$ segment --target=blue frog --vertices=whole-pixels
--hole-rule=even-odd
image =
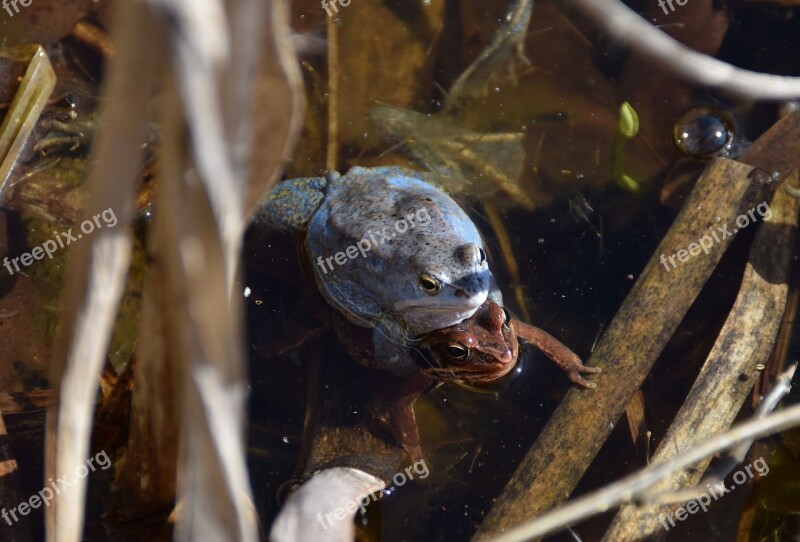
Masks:
[[[320,177],[299,178],[284,181],[266,196],[258,220],[269,227],[286,232],[305,234],[304,247],[313,267],[317,285],[327,302],[355,325],[372,329],[375,366],[403,377],[411,376],[418,369],[410,354],[410,345],[415,337],[457,324],[471,317],[488,298],[502,305],[502,297],[489,268],[481,237],[473,222],[453,199],[435,185],[428,174],[397,167],[353,167],[344,175],[331,171]]]

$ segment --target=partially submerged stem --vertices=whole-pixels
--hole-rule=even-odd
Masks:
[[[785,307],[800,202],[783,190],[778,190],[770,207],[771,211],[760,226],[753,244],[738,297],[688,396],[651,461],[651,465],[658,465],[697,443],[730,427],[746,400],[759,374],[758,366],[766,362],[773,348]],[[655,534],[661,527],[657,516],[670,510],[658,506],[641,509],[626,507],[620,511],[603,539],[616,542],[639,540]],[[690,471],[678,472],[654,488],[654,492],[674,491],[698,484],[711,459],[707,458]]]
[[[328,54],[328,94],[327,101],[328,105],[327,118],[327,143],[326,170],[336,170],[338,165],[339,139],[338,121],[339,111],[339,42],[339,26],[332,17],[328,17],[327,22]]]
[[[604,372],[592,380],[599,386],[596,390],[571,389],[519,466],[476,535],[476,540],[484,540],[560,503],[569,495],[603,444],[624,411],[625,406],[639,387],[704,285],[732,240],[730,235],[709,247],[708,253],[692,257],[672,268],[665,269],[664,257],[688,246],[707,233],[709,225],[732,223],[740,213],[751,205],[761,184],[752,177],[753,167],[726,159],[716,159],[706,169],[668,232],[656,250],[586,365],[602,368]]]
[[[489,222],[495,234],[508,270],[515,298],[520,308],[524,321],[528,323],[532,321],[519,272],[519,267],[516,259],[508,232],[495,205],[487,201],[484,205],[484,211]]]

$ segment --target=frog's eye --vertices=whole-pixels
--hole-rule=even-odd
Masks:
[[[450,357],[454,360],[458,362],[464,362],[469,358],[470,354],[470,349],[464,345],[460,343],[456,342],[450,342],[447,346],[447,352]]]
[[[487,257],[485,251],[481,248],[479,248],[479,264],[482,265],[486,262]]]
[[[442,288],[442,284],[437,278],[432,275],[424,273],[419,276],[419,285],[427,294],[434,295],[438,294]]]
[[[506,308],[503,307],[502,309],[504,316],[504,325],[509,325],[509,324],[511,320],[511,316],[509,312]]]

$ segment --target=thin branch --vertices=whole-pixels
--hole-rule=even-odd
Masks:
[[[743,442],[734,449],[730,451],[728,455],[714,471],[706,476],[698,483],[692,487],[675,491],[661,493],[647,492],[639,504],[659,505],[681,503],[694,499],[706,491],[706,485],[718,486],[724,479],[738,464],[742,463],[753,442],[751,439]],[[775,386],[768,395],[761,401],[753,419],[762,419],[772,412],[779,402],[791,389],[791,382],[798,364],[794,363],[785,371],[781,374]]]
[[[566,0],[566,2],[596,22],[615,38],[629,46],[636,51],[653,59],[677,75],[701,85],[719,88],[748,98],[759,99],[786,100],[800,97],[800,78],[771,75],[737,68],[727,63],[697,52],[681,44],[657,29],[618,0]]]
[[[800,405],[796,405],[761,419],[752,420],[742,424],[728,432],[721,434],[681,454],[670,461],[653,468],[641,471],[545,514],[498,537],[494,538],[491,542],[517,542],[529,540],[551,534],[592,516],[603,513],[623,503],[631,502],[645,490],[678,471],[692,465],[717,452],[729,449],[743,442],[759,438],[800,426]]]

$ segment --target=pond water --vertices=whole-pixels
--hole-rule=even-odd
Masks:
[[[715,155],[735,158],[797,104],[741,100],[723,90],[695,87],[617,43],[582,14],[551,0],[536,1],[528,25],[509,26],[509,37],[492,52],[491,62],[473,64],[492,43],[508,12],[519,15],[526,4],[459,0],[318,2],[303,0],[292,3],[292,23],[299,49],[307,101],[302,133],[281,178],[318,176],[326,170],[395,165],[432,172],[478,227],[507,307],[515,317],[548,331],[587,361],[680,210],[701,171]],[[351,360],[331,326],[331,313],[319,295],[300,239],[253,226],[247,233],[243,257],[249,375],[248,458],[252,487],[263,525],[268,529],[286,498],[301,479],[334,386],[347,388],[337,393],[341,424],[356,426],[385,390],[383,377]],[[422,395],[415,405],[426,469],[356,517],[359,541],[469,540],[572,384],[544,354],[529,345],[510,379],[480,387],[450,383]],[[0,202],[0,258],[43,244],[53,229],[65,230],[85,202],[78,189],[86,175],[86,161],[95,111],[103,58],[69,37],[47,47],[60,79],[34,137],[60,134],[50,150],[31,150],[11,181],[20,185]],[[646,466],[691,388],[734,303],[758,227],[741,229],[642,385],[638,425],[621,417],[574,492],[578,496]],[[800,76],[800,4],[795,0],[723,2],[691,0],[667,10],[654,1],[626,3],[686,45],[748,70]],[[798,540],[799,443],[797,430],[757,443],[745,463],[763,457],[770,472],[666,531],[667,540]],[[6,396],[49,389],[48,367],[67,252],[25,273],[0,275],[0,392]],[[108,360],[117,371],[133,353],[146,258],[144,252],[151,202],[146,182],[136,223],[134,265]],[[15,445],[32,453],[19,463],[25,490],[35,491],[42,477],[42,410],[21,408],[6,418],[11,429],[27,428]],[[766,374],[796,359],[797,270],[792,270],[786,320]],[[600,540],[616,513],[609,511],[547,540]],[[109,540],[98,520],[105,510],[93,491],[86,539]],[[78,137],[63,134],[59,122],[82,122]],[[0,63],[2,81],[12,80],[13,68]],[[128,526],[116,534],[134,540],[137,528]],[[754,402],[747,400],[739,419],[751,416]]]

